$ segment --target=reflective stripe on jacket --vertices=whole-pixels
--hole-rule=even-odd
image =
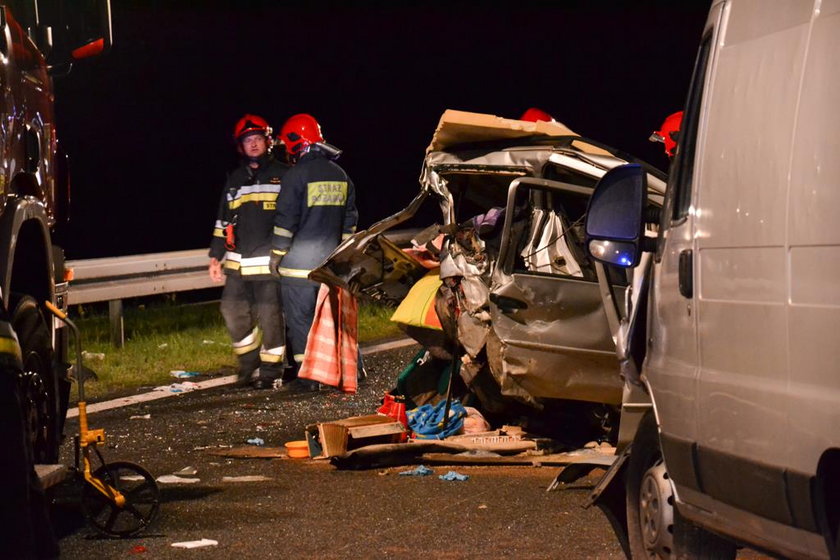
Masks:
[[[344,170],[314,146],[284,177],[284,195],[278,199],[273,231],[272,245],[275,250],[286,253],[279,270],[282,276],[289,278],[306,278],[311,270],[321,264],[345,236],[355,232],[358,216],[355,204],[355,194],[354,185]]]
[[[270,276],[268,265],[271,243],[273,220],[282,180],[288,169],[285,165],[268,156],[261,159],[259,167],[253,169],[246,163],[234,170],[228,177],[222,196],[210,246],[209,256],[224,262],[225,274],[238,274],[249,279],[266,279]],[[235,246],[232,250],[225,247],[226,236],[224,228],[233,224],[235,235]]]

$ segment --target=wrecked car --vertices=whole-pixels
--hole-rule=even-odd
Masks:
[[[538,411],[546,419],[552,410],[562,415],[591,415],[595,432],[613,430],[622,395],[615,345],[604,309],[594,262],[583,251],[583,223],[589,198],[598,180],[609,170],[629,162],[641,164],[647,173],[650,202],[661,205],[666,175],[646,163],[576,134],[559,122],[528,122],[481,114],[449,110],[445,112],[427,150],[420,178],[421,191],[404,209],[345,240],[310,278],[346,288],[359,295],[394,304],[413,298],[416,320],[396,318],[403,328],[437,359],[451,362],[469,391],[477,396],[483,409],[489,413]],[[381,234],[414,217],[424,203],[437,204],[441,219],[415,236],[412,248],[400,248]],[[614,287],[612,296],[619,305],[624,301],[629,279],[623,270],[607,266]],[[587,428],[580,437],[594,437]]]

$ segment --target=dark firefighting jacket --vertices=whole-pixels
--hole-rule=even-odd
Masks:
[[[289,169],[286,165],[277,161],[272,156],[262,156],[256,169],[245,163],[229,174],[223,191],[211,242],[209,256],[224,261],[225,274],[238,274],[248,280],[264,280],[270,278],[268,264],[271,245],[273,221],[282,179]],[[226,227],[233,225],[234,248],[226,247]]]
[[[355,204],[355,193],[353,183],[343,169],[315,146],[292,167],[284,178],[284,192],[277,202],[277,211],[275,215],[272,245],[275,250],[285,253],[279,269],[281,277],[305,279],[311,270],[320,265],[342,240],[355,232],[358,216]]]

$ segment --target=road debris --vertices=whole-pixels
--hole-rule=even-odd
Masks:
[[[233,445],[227,444],[217,444],[219,445],[198,446],[193,448],[194,451],[197,451],[211,449],[229,449],[233,447]]]
[[[447,481],[465,481],[469,479],[468,475],[461,474],[455,471],[450,471],[443,475],[439,475],[439,479]]]
[[[261,475],[243,475],[241,476],[224,476],[222,479],[223,482],[260,482],[273,480],[271,478]]]
[[[307,441],[305,440],[296,440],[285,443],[285,447],[289,458],[309,458],[310,454]]]
[[[133,415],[128,418],[132,420],[139,419],[151,419],[151,415],[152,414],[148,413],[144,415]]]
[[[165,391],[174,393],[189,392],[198,389],[198,385],[195,383],[187,381],[188,382],[176,383],[155,387],[154,391]]]
[[[179,476],[195,476],[198,472],[196,468],[192,466],[187,466],[178,471],[171,474]]]
[[[105,353],[99,353],[84,351],[83,349],[82,354],[83,358],[91,359],[102,360],[105,358]]]
[[[350,449],[375,444],[392,443],[404,440],[405,428],[401,423],[388,416],[374,415],[357,416],[344,419],[310,425],[305,428],[306,440],[310,443],[311,457],[316,458],[327,458],[344,455]]]
[[[254,437],[247,440],[246,441],[247,444],[258,446],[264,446],[265,443],[263,439],[258,437]]]
[[[413,469],[408,470],[400,472],[398,476],[425,476],[433,474],[435,472],[427,466],[421,464]]]
[[[191,484],[195,483],[200,482],[200,478],[192,478],[182,477],[175,475],[162,475],[157,478],[156,481],[163,484]]]
[[[218,541],[210,539],[202,538],[201,540],[195,541],[189,541],[174,543],[172,543],[172,547],[189,549],[210,546],[214,546],[218,545]]]
[[[139,475],[123,475],[119,477],[121,481],[131,482],[142,481],[146,479],[143,476]]]
[[[187,379],[199,376],[201,373],[193,371],[177,370],[170,371],[170,376],[175,378],[182,379]]]
[[[449,436],[457,434],[462,430],[467,412],[458,400],[454,400],[449,403],[448,414],[444,423],[444,416],[447,412],[446,401],[442,400],[435,405],[425,404],[417,408],[407,411],[408,425],[418,439],[444,439]]]
[[[240,459],[263,459],[282,458],[286,457],[286,452],[282,448],[276,447],[264,447],[249,445],[236,447],[228,446],[224,449],[216,448],[206,448],[208,454],[222,457]]]

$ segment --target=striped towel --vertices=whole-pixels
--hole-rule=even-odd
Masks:
[[[339,388],[342,392],[355,393],[357,389],[358,344],[357,333],[358,312],[356,299],[352,294],[342,288],[332,287],[322,284],[318,295],[313,322],[308,338],[304,359],[298,375],[302,379],[307,379]]]

